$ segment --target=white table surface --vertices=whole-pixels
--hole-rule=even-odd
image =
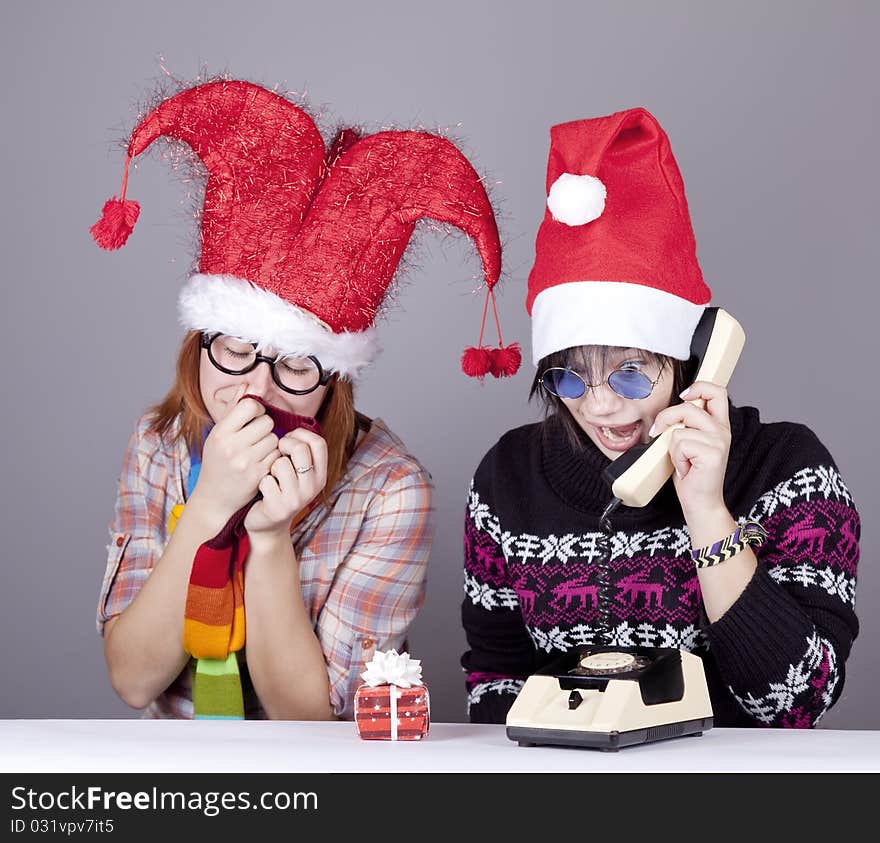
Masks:
[[[427,738],[417,742],[363,741],[358,736],[353,722],[329,722],[93,720],[0,720],[0,772],[309,772],[702,772],[853,772],[880,771],[880,731],[743,729],[712,729],[697,737],[682,738],[625,748],[613,754],[591,749],[552,747],[521,747],[506,737],[504,726],[432,723]]]

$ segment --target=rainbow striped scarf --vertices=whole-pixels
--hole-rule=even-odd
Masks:
[[[248,510],[262,497],[259,492],[252,500],[233,515],[219,534],[199,547],[193,561],[185,606],[183,640],[184,649],[196,660],[193,678],[194,717],[198,719],[244,719],[244,706],[237,654],[245,645],[244,567],[250,549],[244,523]],[[315,419],[290,413],[267,404],[255,396],[248,396],[260,400],[275,423],[274,432],[279,438],[294,429],[305,428],[320,434],[320,426]],[[192,454],[188,487],[191,495],[201,466],[198,455]]]

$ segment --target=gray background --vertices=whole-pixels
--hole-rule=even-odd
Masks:
[[[863,515],[862,560],[856,601],[862,629],[849,661],[844,695],[823,726],[880,729],[880,688],[874,652],[880,638],[875,430],[878,416],[877,293],[877,62],[878,4],[866,2],[654,3],[359,3],[179,2],[117,3],[4,3],[0,31],[3,200],[0,211],[5,272],[3,320],[3,586],[0,595],[0,717],[136,717],[116,698],[107,681],[94,615],[121,456],[134,419],[169,386],[179,337],[174,300],[189,269],[194,236],[188,189],[158,156],[145,157],[131,177],[129,195],[143,206],[138,228],[126,248],[110,255],[97,249],[86,232],[107,197],[117,192],[124,157],[119,143],[133,127],[137,104],[156,88],[165,68],[183,81],[221,72],[305,94],[327,133],[341,123],[441,130],[454,137],[491,184],[506,249],[500,307],[504,332],[529,347],[529,323],[522,303],[541,214],[550,125],[644,104],[666,128],[684,176],[704,273],[718,303],[741,320],[749,337],[730,389],[735,402],[759,406],[766,420],[795,419],[812,427],[834,455]],[[386,420],[431,470],[437,485],[437,538],[430,561],[428,599],[411,635],[411,652],[423,661],[436,721],[465,720],[460,627],[462,514],[469,477],[482,455],[504,430],[537,418],[526,400],[532,367],[505,381],[472,382],[458,372],[459,355],[477,336],[482,299],[473,295],[480,269],[469,240],[422,229],[395,306],[379,326],[384,352],[357,390],[359,408]]]

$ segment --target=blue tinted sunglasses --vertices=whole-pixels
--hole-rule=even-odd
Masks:
[[[588,384],[581,375],[571,369],[556,367],[543,371],[540,382],[542,387],[555,396],[566,399],[577,399],[583,396],[588,388],[593,389],[603,384]],[[647,375],[636,369],[621,368],[611,372],[603,383],[607,383],[616,394],[628,399],[643,399],[649,397],[660,379],[662,371],[653,382]]]

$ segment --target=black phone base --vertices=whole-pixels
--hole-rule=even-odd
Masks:
[[[680,737],[696,737],[713,728],[713,717],[708,717],[623,732],[613,731],[606,733],[576,732],[565,730],[507,727],[507,737],[518,742],[519,746],[531,746],[550,745],[599,749],[606,752],[615,752],[622,748]]]

